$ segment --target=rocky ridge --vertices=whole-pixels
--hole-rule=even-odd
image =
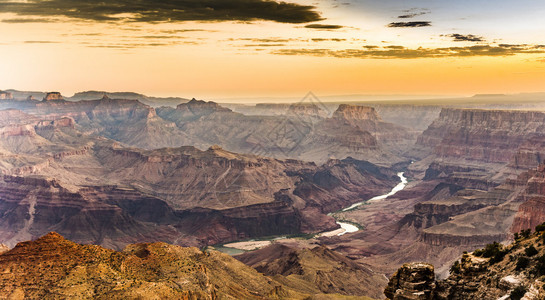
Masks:
[[[356,297],[344,296],[337,294],[324,294],[319,291],[307,293],[304,287],[299,287],[287,277],[279,276],[274,278],[265,276],[227,255],[214,251],[202,251],[196,248],[186,248],[160,243],[133,244],[118,252],[93,245],[80,245],[65,239],[57,233],[52,232],[34,241],[22,242],[9,251],[0,255],[0,297],[13,299],[32,298],[101,298],[116,299],[139,298],[216,299],[356,299]]]
[[[435,281],[433,268],[430,264],[418,263],[406,264],[397,271],[391,278],[384,292],[388,299],[435,299],[439,300],[448,299],[519,299],[536,300],[545,298],[545,256],[544,237],[545,225],[538,225],[535,233],[531,234],[531,228],[515,235],[515,241],[507,246],[497,243],[488,244],[485,248],[469,253],[465,252],[460,259],[455,261],[450,270],[450,276],[443,280]]]

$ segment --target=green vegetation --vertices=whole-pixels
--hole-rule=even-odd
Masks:
[[[545,255],[542,255],[536,259],[536,265],[534,269],[534,273],[535,272],[537,276],[541,276],[545,275]]]
[[[525,249],[525,254],[529,257],[531,257],[537,254],[538,254],[538,250],[532,245],[531,245]]]
[[[522,256],[518,258],[516,265],[516,270],[519,271],[526,269],[526,268],[529,264],[530,263],[530,259],[529,258],[525,256]]]
[[[541,224],[536,226],[535,229],[536,232],[541,232],[545,231],[545,223],[543,223]]]
[[[508,251],[502,244],[495,242],[491,244],[489,244],[483,249],[479,249],[474,251],[474,255],[477,256],[485,258],[490,258],[489,262],[492,264],[502,261],[505,256],[508,252]]]
[[[531,229],[527,229],[525,230],[521,230],[520,234],[522,238],[526,238],[525,239],[529,237],[530,237],[531,233]]]
[[[461,272],[461,268],[460,264],[458,260],[457,259],[451,267],[450,270],[451,275],[452,274],[459,274]]]

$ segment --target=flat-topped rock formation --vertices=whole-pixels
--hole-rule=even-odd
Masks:
[[[397,182],[394,172],[363,161],[353,160],[334,160],[323,166],[296,160],[281,160],[252,155],[237,154],[215,145],[204,151],[190,146],[149,150],[129,148],[110,140],[81,132],[82,125],[69,116],[51,120],[44,120],[25,125],[26,131],[5,131],[5,135],[0,135],[0,145],[5,158],[0,167],[4,176],[0,182],[0,188],[5,196],[0,203],[1,225],[0,238],[11,246],[20,240],[33,238],[53,229],[78,242],[95,243],[119,249],[128,243],[148,240],[155,241],[159,240],[188,245],[200,246],[259,236],[316,232],[333,229],[339,227],[328,213],[388,190]],[[117,114],[94,110],[100,121]],[[3,113],[24,116],[15,110]]]
[[[60,92],[48,92],[44,98],[43,97],[43,101],[47,101],[64,100],[64,99]]]
[[[464,109],[456,109],[444,108],[441,112],[439,118],[431,124],[427,130],[418,138],[417,145],[429,147],[435,155],[442,158],[460,158],[487,163],[509,163],[521,145],[531,138],[545,138],[545,113],[534,111],[511,111]]]
[[[4,91],[0,91],[0,100],[12,100],[13,98],[13,97],[12,93]]]

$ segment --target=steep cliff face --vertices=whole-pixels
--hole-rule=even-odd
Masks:
[[[29,148],[17,147],[6,153],[0,167],[5,175],[2,185],[6,198],[0,199],[3,224],[1,234],[10,246],[23,239],[36,237],[48,230],[56,230],[77,242],[95,243],[119,249],[128,243],[149,240],[159,240],[188,245],[205,245],[255,237],[306,232],[317,232],[338,227],[333,218],[325,215],[331,211],[358,201],[361,197],[381,193],[396,183],[390,170],[355,160],[345,162],[337,161],[320,167],[312,163],[293,160],[280,160],[251,155],[243,155],[227,151],[217,146],[202,151],[192,147],[170,148],[147,150],[126,147],[107,139],[85,134],[78,130],[81,126],[71,118],[66,117],[48,121],[39,121],[28,125],[32,138],[25,140]],[[46,184],[47,178],[55,178],[54,183]],[[36,180],[43,180],[42,184],[32,184]],[[323,178],[331,178],[331,182],[326,182]],[[306,186],[306,192],[299,193]]]
[[[230,109],[223,107],[216,103],[212,101],[207,102],[202,100],[193,99],[186,103],[179,104],[176,108],[177,113],[178,111],[177,117],[184,121],[195,120],[203,116],[218,112],[232,112]]]
[[[12,93],[4,91],[0,91],[0,100],[12,100],[13,98],[13,97]]]
[[[209,146],[215,144],[236,152],[249,153],[278,158],[295,158],[309,160],[322,163],[331,158],[345,158],[349,156],[378,163],[389,164],[401,161],[400,157],[392,154],[388,148],[379,146],[375,137],[366,128],[362,129],[343,116],[324,119],[320,117],[320,111],[316,106],[304,105],[294,106],[287,111],[285,115],[277,116],[248,116],[233,112],[214,103],[193,101],[186,104],[182,104],[176,109],[162,108],[157,110],[158,115],[167,120],[174,122],[187,135],[198,139],[197,144]],[[386,127],[393,124],[382,122],[372,128]]]
[[[384,121],[403,126],[419,132],[426,130],[431,123],[439,116],[441,110],[441,106],[429,105],[431,106],[421,105],[407,105],[399,104],[395,105],[381,104],[374,104],[373,106]]]
[[[427,130],[418,138],[417,145],[430,148],[435,155],[442,158],[460,158],[489,163],[509,163],[519,147],[530,138],[545,138],[545,113],[533,111],[508,111],[464,109],[450,109],[444,108],[441,112],[439,118],[431,124]]]
[[[64,100],[64,99],[60,92],[48,92],[44,98],[43,97],[43,101],[51,101]]]
[[[542,243],[544,233],[540,231],[532,235],[519,237],[515,242],[507,246],[497,243],[488,244],[485,248],[469,253],[465,252],[460,259],[455,261],[450,270],[450,276],[443,280],[435,281],[433,267],[426,264],[428,268],[417,267],[425,264],[407,264],[400,268],[390,280],[384,292],[388,299],[428,299],[433,300],[460,299],[523,299],[536,300],[545,298],[545,291],[542,280],[545,273],[545,250]],[[426,278],[426,280],[416,280],[412,278]],[[399,274],[407,274],[408,276],[399,276]]]
[[[522,202],[519,207],[512,225],[511,230],[513,233],[530,228],[534,228],[545,220],[545,164],[541,164],[537,168],[532,170],[521,176],[526,176],[520,179],[527,179],[528,177],[525,191],[517,197],[517,201]]]
[[[333,114],[332,118],[337,118],[349,120],[356,122],[361,121],[361,122],[365,121],[369,121],[372,123],[383,121],[379,117],[374,108],[370,107],[362,106],[358,106],[346,104],[341,104]]]
[[[388,148],[392,148],[400,150],[405,150],[416,141],[416,133],[410,131],[406,128],[395,124],[384,122],[379,116],[373,107],[359,106],[345,104],[341,104],[333,114],[332,118],[334,119],[346,121],[353,126],[357,127],[372,134],[379,142],[385,144]]]
[[[179,146],[190,143],[188,137],[177,129],[174,123],[168,122],[157,116],[154,109],[135,100],[128,100],[104,98],[99,100],[91,100],[74,102],[66,101],[41,102],[36,104],[34,108],[27,111],[42,118],[51,119],[58,119],[64,117],[69,117],[73,118],[79,129],[85,132],[97,134],[114,139],[129,145],[143,148],[152,149],[163,147]]]
[[[434,267],[432,265],[424,263],[409,263],[403,265],[391,278],[384,292],[384,293],[388,299],[399,300],[425,300],[432,299],[433,295],[432,295],[435,285]]]

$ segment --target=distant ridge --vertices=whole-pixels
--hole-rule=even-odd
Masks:
[[[94,100],[103,98],[105,96],[111,99],[126,99],[137,100],[152,107],[167,106],[175,107],[180,104],[188,102],[189,100],[185,98],[177,97],[155,97],[147,96],[143,94],[132,92],[118,92],[96,91],[93,90],[89,91],[85,91],[76,93],[71,97],[67,99],[71,101],[88,100]]]

